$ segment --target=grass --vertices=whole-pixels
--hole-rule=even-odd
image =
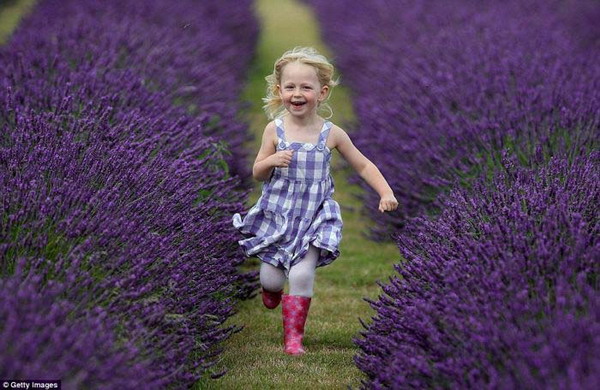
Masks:
[[[376,243],[368,240],[365,235],[371,223],[363,214],[363,204],[356,198],[361,189],[348,183],[349,169],[335,151],[332,164],[336,191],[334,197],[341,204],[344,224],[341,255],[333,264],[318,269],[315,284],[315,291],[306,327],[305,346],[308,354],[298,357],[287,356],[282,351],[282,330],[281,309],[269,310],[263,307],[259,297],[241,303],[231,323],[244,324],[244,329],[230,338],[224,345],[225,350],[218,368],[229,370],[225,376],[214,380],[207,378],[197,383],[196,389],[335,389],[359,386],[363,375],[354,365],[353,357],[358,351],[352,340],[362,329],[359,318],[368,322],[374,313],[363,297],[376,298],[380,291],[377,281],[385,281],[393,272],[392,265],[401,259],[394,243]],[[256,56],[243,97],[251,106],[245,118],[250,124],[255,140],[249,145],[251,164],[259,147],[262,133],[267,119],[261,108],[266,86],[264,77],[272,71],[273,63],[285,51],[295,46],[312,46],[330,58],[331,54],[320,38],[319,27],[310,9],[299,1],[285,0],[257,0],[256,13],[261,22],[261,32]],[[349,90],[339,85],[332,94],[331,103],[335,114],[331,121],[350,130],[354,121]],[[258,182],[247,206],[253,205],[260,194],[260,186]],[[253,258],[247,266],[257,268],[260,263]]]
[[[36,1],[36,0],[15,0],[11,1],[3,1],[0,5],[0,46],[6,42],[13,31],[17,26],[22,17],[28,13],[33,7]]]

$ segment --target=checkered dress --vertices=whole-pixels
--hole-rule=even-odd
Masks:
[[[323,266],[329,264],[339,256],[338,248],[341,238],[342,222],[339,204],[331,198],[335,188],[330,173],[331,152],[325,144],[333,123],[325,121],[317,144],[290,142],[286,142],[282,119],[278,118],[275,122],[278,139],[277,150],[294,150],[292,161],[288,168],[275,168],[270,179],[263,184],[262,195],[243,219],[240,214],[233,215],[233,224],[246,238],[238,242],[248,256],[256,256],[263,261],[283,269],[287,275],[291,266],[303,258],[307,252],[310,243],[321,250],[317,266]]]

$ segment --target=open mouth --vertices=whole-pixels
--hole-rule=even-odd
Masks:
[[[306,102],[291,102],[292,105],[298,107],[302,106],[306,104]]]

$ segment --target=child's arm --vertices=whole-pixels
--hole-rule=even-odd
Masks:
[[[377,167],[357,149],[346,132],[337,126],[333,125],[332,131],[334,146],[344,158],[356,171],[380,196],[379,211],[383,212],[396,210],[398,206],[398,202],[395,197],[391,188]]]
[[[265,181],[269,179],[275,167],[288,167],[291,161],[293,151],[289,150],[276,152],[276,145],[277,140],[275,124],[270,122],[265,128],[262,139],[262,143],[253,166],[253,177],[259,181]]]

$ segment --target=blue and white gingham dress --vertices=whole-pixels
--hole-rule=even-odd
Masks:
[[[283,269],[287,276],[290,268],[305,256],[310,243],[321,250],[317,266],[324,266],[335,260],[339,255],[339,244],[341,240],[342,224],[341,212],[338,203],[332,199],[334,187],[330,172],[331,151],[326,145],[327,138],[332,126],[331,122],[325,121],[317,144],[293,142],[286,142],[282,119],[278,117],[275,121],[278,139],[277,151],[286,150],[294,150],[292,161],[288,168],[275,168],[270,179],[263,184],[262,195],[243,219],[240,214],[233,215],[233,224],[246,238],[238,242],[247,256],[256,256],[263,261]]]

